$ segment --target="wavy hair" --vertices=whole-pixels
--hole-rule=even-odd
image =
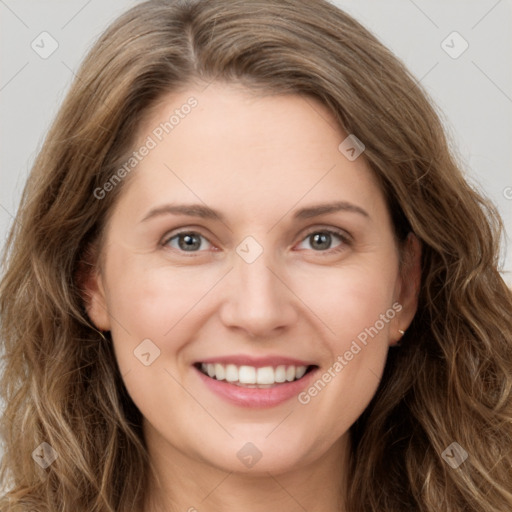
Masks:
[[[512,508],[512,295],[499,273],[499,254],[503,225],[494,205],[468,183],[431,99],[399,60],[368,31],[350,16],[324,0],[151,0],[132,7],[109,26],[86,56],[33,165],[5,250],[0,294],[1,338],[4,366],[0,389],[6,408],[0,424],[4,450],[1,468],[3,491],[0,511],[124,512],[136,510],[145,501],[150,463],[141,430],[141,415],[125,390],[109,338],[95,329],[85,311],[79,269],[95,264],[105,223],[127,180],[98,201],[93,192],[106,183],[130,151],[142,120],[167,93],[214,80],[238,84],[264,93],[299,94],[320,99],[333,113],[345,132],[355,134],[366,146],[364,154],[386,197],[399,240],[412,230],[422,243],[422,272],[418,309],[401,347],[389,351],[384,374],[374,398],[351,428],[352,437],[347,512],[510,512]],[[32,453],[46,441],[59,456],[46,470],[34,462]],[[469,454],[464,463],[453,469],[441,455],[455,441]]]

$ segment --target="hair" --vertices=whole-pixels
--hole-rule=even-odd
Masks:
[[[400,348],[390,350],[380,385],[370,404],[351,428],[350,473],[346,512],[462,512],[503,512],[512,510],[512,402],[512,295],[499,272],[499,256],[503,225],[494,205],[467,182],[429,96],[400,61],[364,27],[337,7],[323,0],[149,0],[130,9],[111,24],[87,54],[34,163],[3,254],[4,274],[0,290],[1,337],[4,365],[0,389],[6,407],[1,424],[4,449],[0,475],[5,486],[0,511],[120,512],[137,510],[147,497],[148,476],[151,466],[142,433],[142,416],[125,389],[115,358],[109,332],[104,337],[88,319],[79,275],[83,265],[95,266],[106,221],[126,184],[126,179],[99,201],[93,192],[108,181],[132,149],[139,124],[166,94],[215,81],[269,94],[298,94],[318,99],[331,110],[342,129],[365,143],[365,157],[385,196],[399,242],[412,231],[422,243],[421,278],[417,312]],[[59,456],[46,470],[34,462],[32,452],[46,441]],[[440,454],[455,441],[469,454],[457,469],[450,467]]]

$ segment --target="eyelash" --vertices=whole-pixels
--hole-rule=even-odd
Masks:
[[[346,249],[346,246],[351,246],[351,240],[344,232],[330,228],[318,228],[308,232],[301,240],[301,242],[305,241],[308,237],[319,233],[333,235],[339,238],[342,243],[337,247],[333,249],[321,250],[317,251],[311,250],[319,254],[328,255],[336,254]],[[161,244],[163,247],[167,247],[170,241],[182,235],[195,235],[200,237],[211,243],[207,237],[196,231],[190,230],[183,230],[175,233],[170,236],[165,237]],[[199,251],[184,251],[180,249],[171,248],[171,250],[176,251],[188,257],[193,257],[205,251],[197,250]]]

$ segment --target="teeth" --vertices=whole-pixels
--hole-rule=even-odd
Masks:
[[[278,383],[290,382],[302,378],[305,374],[307,370],[307,366],[289,366],[281,365],[276,367],[268,366],[258,368],[244,365],[239,367],[233,364],[224,365],[219,363],[211,364],[202,363],[201,368],[202,372],[217,380],[223,380],[241,385],[259,385],[266,386]]]
[[[273,384],[275,383],[275,379],[274,370],[272,367],[268,366],[269,367],[261,367],[257,369],[257,384]]]
[[[286,367],[283,365],[276,367],[274,374],[275,372],[275,382],[280,383],[282,383],[286,381]]]
[[[255,367],[245,366],[241,366],[238,370],[238,374],[237,379],[240,383],[249,384],[257,384],[257,375]]]
[[[306,372],[307,370],[308,369],[304,366],[300,366],[302,367],[298,367],[296,370],[295,378],[298,379],[302,378]]]
[[[215,364],[215,378],[217,378],[219,380],[224,380],[226,371],[224,366],[220,364]]]

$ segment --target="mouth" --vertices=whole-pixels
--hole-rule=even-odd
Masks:
[[[257,366],[214,363],[199,362],[194,365],[202,374],[215,381],[222,381],[239,387],[264,389],[277,387],[300,380],[319,367],[316,365],[295,365]]]

